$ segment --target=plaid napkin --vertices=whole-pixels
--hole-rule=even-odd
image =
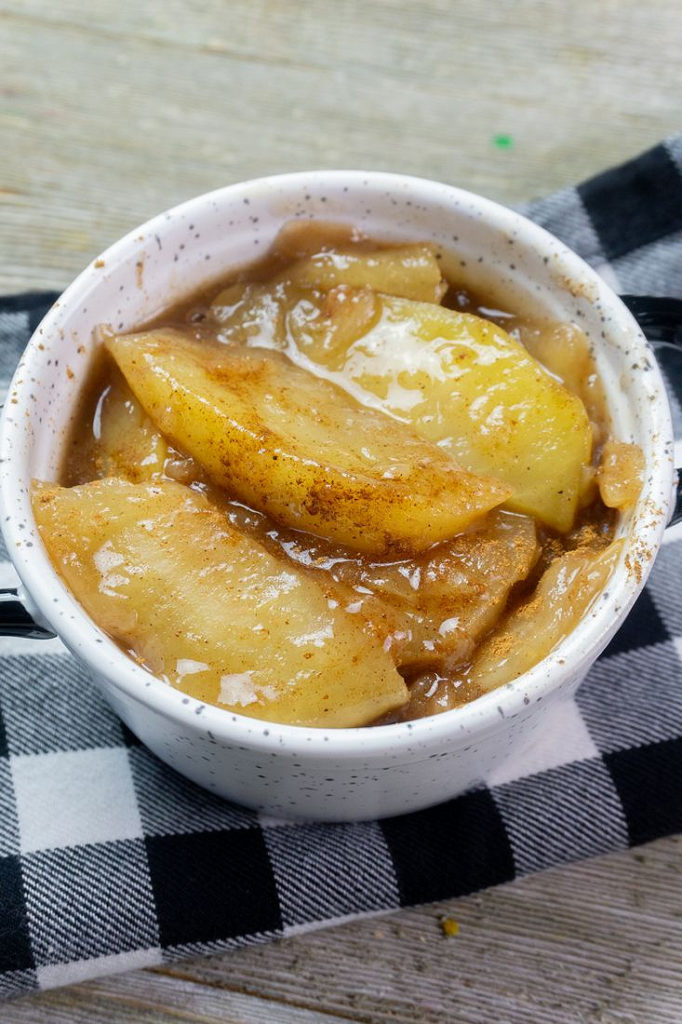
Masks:
[[[564,862],[627,847],[682,830],[682,597],[682,527],[670,531],[647,587],[628,620],[570,704],[560,707],[525,753],[490,776],[487,785],[436,808],[376,823],[325,825],[282,823],[228,804],[194,786],[157,760],[121,725],[92,688],[85,673],[57,641],[0,640],[0,992],[10,995],[178,958],[232,948],[352,917],[452,897]],[[635,160],[529,207],[526,212],[582,254],[620,292],[682,296],[682,137],[660,145]],[[5,384],[28,337],[55,296],[43,294],[13,297],[0,302],[0,371]],[[682,409],[673,398],[677,433],[682,438]],[[11,567],[0,563],[0,583],[13,580]],[[682,358],[676,371],[682,383]]]

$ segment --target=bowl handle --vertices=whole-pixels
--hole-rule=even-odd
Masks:
[[[635,317],[648,340],[655,347],[664,346],[682,350],[682,299],[628,295],[622,295],[622,299]],[[674,525],[682,520],[682,470],[678,469],[678,479],[675,505],[668,526]],[[682,377],[669,373],[668,378],[677,395],[682,397]]]
[[[0,636],[11,636],[35,639],[52,639],[57,635],[51,630],[37,623],[26,608],[24,604],[21,588],[0,588]]]

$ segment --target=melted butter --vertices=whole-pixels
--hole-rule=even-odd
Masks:
[[[104,594],[125,599],[126,595],[120,592],[119,588],[124,587],[129,583],[128,568],[124,554],[116,551],[111,541],[107,541],[104,545],[94,552],[93,557],[94,564],[101,577],[99,589]],[[124,569],[126,571],[115,571]]]
[[[245,707],[258,701],[258,692],[253,680],[253,672],[248,672],[228,674],[221,676],[218,702],[228,706],[238,706]]]
[[[195,674],[199,672],[209,671],[210,667],[207,663],[187,658],[176,659],[175,674],[180,681],[186,676]]]
[[[328,624],[318,629],[292,637],[291,641],[294,646],[301,647],[311,646],[320,648],[325,646],[328,641],[333,641],[334,637],[334,631],[332,625]]]

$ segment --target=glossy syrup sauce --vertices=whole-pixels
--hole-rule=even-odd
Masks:
[[[294,563],[317,580],[329,601],[362,620],[364,629],[390,650],[411,691],[408,704],[386,720],[405,720],[453,708],[480,695],[466,673],[476,644],[532,591],[543,571],[563,552],[585,547],[598,552],[612,540],[616,514],[604,506],[595,487],[592,500],[581,510],[572,531],[561,535],[524,516],[498,510],[458,537],[415,558],[379,562],[321,538],[277,525],[259,510],[247,507],[210,483],[198,463],[165,442],[142,411],[112,359],[102,350],[90,373],[67,445],[59,482],[69,487],[105,476],[122,475],[133,481],[173,479],[204,492],[227,516],[232,525],[258,539],[272,554]],[[593,425],[595,467],[609,427],[602,391],[583,336],[570,325],[543,325],[507,308],[490,295],[480,295],[451,281],[443,300],[445,306],[492,320],[523,342],[532,354],[556,373],[552,352],[575,350],[562,379],[583,400]],[[355,237],[345,228],[313,223],[306,232],[299,229],[278,250],[225,282],[218,282],[171,307],[144,328],[174,327],[200,340],[214,341],[220,332],[210,309],[215,296],[233,283],[266,281],[294,260],[324,247],[351,246],[360,251],[376,250],[377,243]],[[105,435],[118,429],[125,440],[113,455]]]

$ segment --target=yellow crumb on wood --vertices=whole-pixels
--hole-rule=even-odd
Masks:
[[[457,935],[459,931],[459,923],[452,918],[445,917],[440,919],[440,925],[443,935],[447,937],[452,937]]]

